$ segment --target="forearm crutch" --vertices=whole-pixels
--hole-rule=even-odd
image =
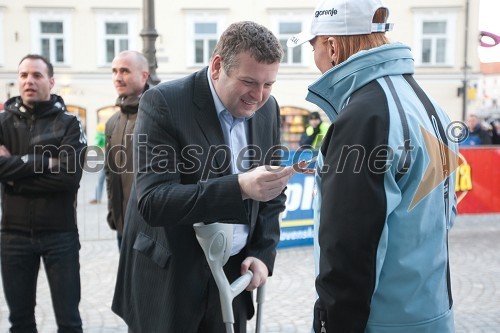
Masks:
[[[194,227],[197,239],[203,250],[217,286],[219,290],[223,321],[225,324],[227,333],[234,333],[234,314],[232,308],[232,301],[238,295],[248,286],[253,276],[253,272],[249,271],[230,284],[223,270],[223,266],[227,263],[232,248],[233,228],[232,224],[216,223],[208,224],[200,223],[196,223]],[[260,286],[257,291],[257,317],[256,332],[260,332],[261,315],[260,311],[264,298],[264,289]]]

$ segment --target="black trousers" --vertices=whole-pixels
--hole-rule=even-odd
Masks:
[[[207,286],[207,294],[206,301],[204,305],[204,313],[201,320],[193,317],[193,321],[198,321],[198,323],[193,322],[189,324],[190,328],[186,333],[226,333],[226,327],[222,318],[222,312],[218,288],[212,276]],[[250,292],[244,291],[233,300],[233,313],[235,321],[234,326],[234,333],[246,333],[247,320],[253,315],[253,311],[252,296]],[[246,257],[245,253],[240,253],[231,257],[223,268],[230,284],[240,276],[241,264]],[[129,333],[134,333],[131,329],[127,329]]]

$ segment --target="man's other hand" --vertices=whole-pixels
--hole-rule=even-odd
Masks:
[[[0,145],[0,157],[11,157],[11,153],[10,152],[4,145]]]
[[[252,279],[250,283],[245,290],[251,291],[266,283],[269,273],[266,265],[260,260],[254,257],[248,257],[241,263],[241,273],[242,275],[246,274],[248,270],[252,271],[253,275]]]

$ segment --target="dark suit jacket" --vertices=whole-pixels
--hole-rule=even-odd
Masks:
[[[250,230],[247,246],[242,250],[244,255],[257,257],[265,263],[272,274],[279,234],[279,213],[284,210],[285,193],[266,203],[242,199],[236,175],[230,175],[229,160],[221,126],[217,115],[207,79],[207,68],[185,78],[161,84],[147,91],[141,99],[134,135],[135,181],[127,211],[116,286],[112,309],[124,319],[134,333],[141,332],[153,333],[160,332],[195,332],[206,302],[206,287],[212,276],[194,233],[193,224],[199,222],[216,222],[247,224]],[[250,143],[258,148],[256,165],[280,163],[275,152],[280,146],[279,121],[279,107],[272,96],[249,122]],[[230,280],[239,275],[240,264],[225,268]],[[247,293],[249,318],[253,315],[251,293]]]

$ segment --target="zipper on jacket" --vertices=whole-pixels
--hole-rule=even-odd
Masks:
[[[447,287],[449,303],[449,309],[451,310],[453,305],[453,301],[451,284],[450,267],[449,253],[448,236],[448,230],[446,230],[446,240],[447,260]]]
[[[326,316],[325,311],[319,311],[319,312],[321,327],[320,333],[327,333],[326,326]]]
[[[34,236],[34,215],[35,215],[33,211],[35,205],[31,202],[29,206],[29,220],[30,232],[32,239]],[[33,145],[33,132],[34,128],[35,116],[31,114],[30,120],[29,133],[30,131],[29,137],[29,141],[28,148],[31,148]],[[29,200],[32,201],[32,199]]]
[[[126,114],[126,121],[124,126],[123,131],[121,135],[121,143],[123,148],[123,152],[125,153],[126,149],[126,144],[127,144],[126,140],[127,126],[128,128],[129,118],[129,114]],[[120,165],[123,166],[125,165],[123,159],[124,157],[125,159],[125,163],[127,162],[127,158],[126,154],[121,154],[120,155]],[[126,165],[125,168],[126,170]]]
[[[449,159],[447,154],[442,155],[442,145],[448,146],[448,140],[442,123],[438,121],[439,117],[430,99],[416,82],[412,75],[408,74],[402,75],[410,85],[426,110],[436,136],[441,142],[440,146],[442,165],[445,166],[449,166]],[[453,305],[449,261],[449,254],[448,237],[450,220],[449,203],[449,178],[448,171],[443,166],[443,174],[445,178],[444,182],[443,195],[446,223],[445,227],[446,231],[446,242],[447,268],[446,266],[447,274],[447,284],[449,304],[449,309],[451,309]]]

